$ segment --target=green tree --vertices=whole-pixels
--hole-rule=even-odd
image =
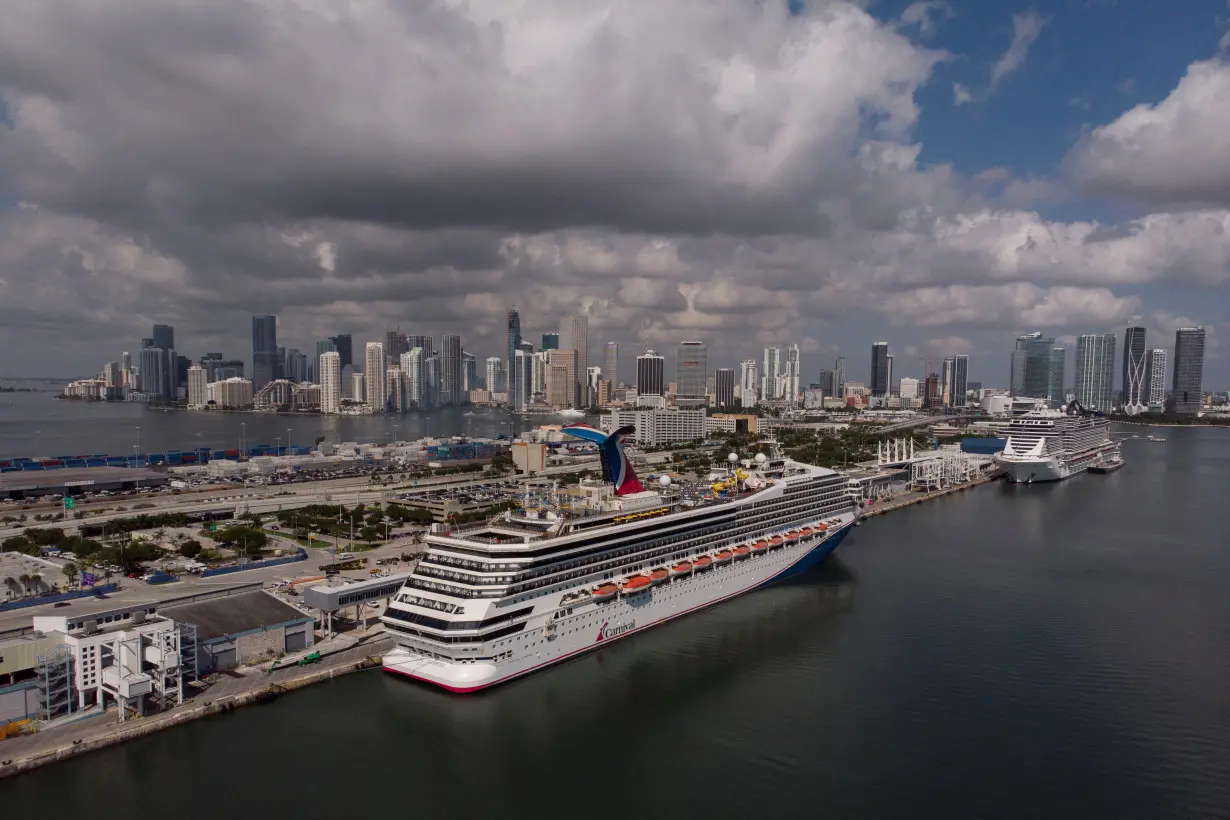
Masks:
[[[3,543],[3,547],[5,552],[16,552],[28,555],[37,555],[40,550],[38,546],[27,537],[23,536],[13,536],[7,539]]]
[[[180,543],[178,550],[180,555],[189,559],[194,559],[202,552],[202,544],[197,539],[187,539]]]
[[[68,581],[70,585],[75,585],[77,579],[79,575],[79,569],[76,564],[72,562],[68,562],[64,566],[61,571]]]

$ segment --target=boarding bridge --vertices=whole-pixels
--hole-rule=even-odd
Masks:
[[[368,580],[332,585],[323,584],[307,588],[303,592],[303,603],[320,612],[327,634],[333,635],[332,622],[333,614],[352,605],[355,609],[355,622],[366,623],[367,617],[362,608],[371,602],[383,599],[386,604],[398,591],[411,573],[403,572]]]

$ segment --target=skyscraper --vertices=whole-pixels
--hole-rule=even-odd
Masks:
[[[961,408],[967,406],[968,378],[968,370],[969,356],[964,354],[959,354],[954,357],[952,389],[950,391],[951,406]]]
[[[188,388],[188,407],[203,407],[206,403],[206,373],[204,368],[195,364],[189,367],[187,384]]]
[[[1171,402],[1173,413],[1180,415],[1197,415],[1203,403],[1202,384],[1202,376],[1205,342],[1205,328],[1181,328],[1176,331]]]
[[[779,398],[778,388],[780,383],[781,368],[780,357],[780,347],[765,347],[763,353],[763,363],[761,377],[761,399],[765,401],[773,401]]]
[[[561,318],[559,337],[560,349],[571,349],[576,351],[577,357],[576,367],[577,389],[577,406],[589,406],[591,401],[588,393],[588,389],[584,382],[589,364],[588,351],[588,317],[583,315],[568,315]]]
[[[1166,386],[1165,381],[1167,366],[1167,353],[1165,349],[1158,348],[1148,352],[1146,359],[1144,395],[1147,408],[1151,411],[1158,412],[1164,409],[1165,403]]]
[[[559,349],[560,345],[559,343],[560,339],[559,333],[555,332],[542,333],[541,340],[541,351]]]
[[[507,389],[506,372],[503,360],[495,356],[486,358],[486,385],[488,390],[494,393],[506,393]]]
[[[681,408],[689,408],[704,407],[706,403],[707,355],[707,346],[701,341],[683,341],[677,347],[677,361],[676,376],[677,388],[676,405]]]
[[[548,351],[548,394],[555,398],[548,401],[557,407],[576,407],[579,395],[580,386],[583,379],[578,377],[577,372],[579,357],[577,351],[567,348],[561,348]],[[562,394],[557,383],[553,392],[552,381],[558,368],[562,368],[567,381]]]
[[[1136,414],[1144,411],[1147,403],[1147,398],[1144,388],[1146,377],[1145,367],[1146,349],[1146,329],[1142,327],[1128,327],[1125,332],[1124,350],[1122,356],[1122,404],[1125,413]]]
[[[478,383],[476,367],[476,360],[473,354],[463,350],[462,353],[462,389],[467,401],[470,390],[478,388]]]
[[[871,366],[869,388],[873,397],[883,397],[888,395],[889,389],[888,356],[888,342],[877,342],[872,346],[871,357]]]
[[[831,397],[836,395],[836,383],[834,371],[826,369],[819,370],[818,384],[824,397]]]
[[[727,409],[734,407],[735,401],[735,370],[728,368],[720,368],[715,371],[715,404],[718,408]]]
[[[409,350],[408,337],[399,330],[386,330],[385,349],[385,354],[390,362],[400,361],[400,356]]]
[[[1039,398],[1049,398],[1052,385],[1051,371],[1052,353],[1054,346],[1054,338],[1044,338],[1040,332],[1017,336],[1015,347],[1011,357],[1010,387],[1012,395]]]
[[[341,368],[354,367],[353,354],[352,338],[351,334],[339,334],[330,338],[334,345],[334,349],[339,355]]]
[[[603,367],[603,378],[614,383],[618,383],[618,371],[619,349],[618,343],[614,341],[607,341],[605,347],[605,351]]]
[[[140,356],[140,366],[141,392],[150,398],[160,400],[166,398],[169,375],[166,364],[166,351],[155,347],[141,349]]]
[[[651,349],[637,357],[637,390],[638,396],[664,396],[664,358]]]
[[[406,386],[406,401],[409,408],[418,408],[423,406],[423,366],[424,352],[422,347],[416,345],[400,357],[401,368],[405,374]]]
[[[949,357],[944,359],[941,372],[941,388],[942,407],[948,407],[952,406],[954,383],[955,357]]]
[[[1065,377],[1066,373],[1066,349],[1062,347],[1052,347],[1051,352],[1048,379],[1048,388],[1047,392],[1048,404],[1053,408],[1057,408],[1066,403]]]
[[[456,406],[464,403],[468,396],[463,396],[462,361],[462,353],[461,336],[447,333],[441,335],[440,356],[440,374],[439,405],[444,406]]]
[[[755,406],[758,387],[758,379],[756,360],[748,358],[741,361],[740,366],[739,383],[737,395],[743,408],[750,408]]]
[[[429,335],[407,335],[407,352],[415,347],[420,347],[423,352],[423,357],[428,357],[438,352],[434,345],[433,338]]]
[[[835,361],[835,395],[843,398],[845,393],[846,375],[845,367],[846,361],[844,356],[838,356]]]
[[[365,349],[365,364],[363,376],[365,401],[373,410],[380,411],[385,410],[387,364],[383,344],[379,342],[367,342]]]
[[[316,342],[316,355],[319,367],[319,357],[326,352],[336,352],[337,348],[336,343],[334,338],[327,338]]]
[[[340,354],[334,350],[326,350],[319,355],[318,360],[319,383],[321,390],[321,412],[325,414],[337,414],[340,410],[342,394],[342,384]]]
[[[1076,352],[1075,396],[1078,402],[1085,407],[1103,412],[1113,410],[1114,380],[1115,334],[1088,334],[1078,337]]]
[[[786,359],[781,382],[782,387],[779,391],[779,398],[788,401],[793,405],[799,400],[801,385],[801,364],[800,353],[798,345],[793,343],[787,346]]]
[[[534,353],[523,348],[517,350],[512,363],[512,369],[516,371],[516,388],[519,394],[515,397],[510,397],[510,402],[519,407],[528,407],[532,399]]]
[[[521,326],[519,313],[515,307],[509,310],[507,314],[506,331],[506,390],[509,404],[515,409],[525,409],[516,406],[515,399],[517,392],[512,365],[517,351],[522,340],[521,333]]]
[[[277,352],[276,317],[271,315],[252,316],[252,336],[253,368],[252,372],[253,390],[258,391],[277,377]]]

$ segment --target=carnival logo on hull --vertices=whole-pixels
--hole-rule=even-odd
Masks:
[[[609,621],[603,623],[599,630],[595,643],[614,638],[633,630],[635,627],[635,620],[611,625]]]

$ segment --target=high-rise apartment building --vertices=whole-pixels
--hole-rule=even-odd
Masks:
[[[424,352],[422,347],[416,346],[400,356],[400,366],[405,376],[405,388],[407,409],[419,408],[423,406],[423,366]]]
[[[1051,366],[1054,347],[1054,338],[1043,337],[1040,331],[1016,337],[1015,348],[1011,357],[1010,387],[1012,395],[1037,398],[1051,398],[1052,378]]]
[[[167,397],[169,375],[166,359],[166,351],[155,347],[141,349],[139,360],[140,364],[140,392],[152,399],[159,400]]]
[[[760,396],[763,401],[776,401],[779,397],[779,391],[781,371],[781,352],[779,347],[766,347],[763,351],[763,365],[761,375],[761,383]]]
[[[1107,413],[1113,409],[1114,386],[1115,334],[1086,334],[1078,337],[1076,350],[1075,373],[1075,394],[1077,402],[1087,408]]]
[[[576,373],[579,366],[579,355],[576,351],[569,348],[561,348],[547,351],[549,368],[548,377],[548,403],[558,407],[576,407],[579,399],[581,379]],[[567,379],[567,394],[561,394],[557,384],[554,393],[552,386],[556,368],[563,368]]]
[[[950,403],[952,407],[962,408],[967,406],[969,356],[964,354],[959,354],[954,357],[953,364],[953,376],[950,394]]]
[[[913,378],[903,377],[900,381],[899,395],[903,403],[903,408],[906,407],[905,402],[908,400],[912,402],[918,398],[919,390],[919,380]]]
[[[819,378],[817,383],[824,397],[831,397],[837,395],[836,390],[836,385],[835,374],[833,370],[823,369],[819,371]]]
[[[386,407],[392,412],[404,412],[409,408],[407,399],[406,382],[405,374],[398,365],[391,365],[386,372]]]
[[[1202,326],[1195,328],[1181,328],[1176,331],[1171,402],[1171,411],[1178,415],[1197,415],[1203,403],[1202,384],[1202,376],[1205,345],[1205,330]]]
[[[1153,412],[1161,412],[1165,409],[1166,387],[1167,353],[1165,349],[1158,348],[1149,351],[1146,357],[1146,380],[1144,388],[1145,403],[1148,409]]]
[[[1052,347],[1050,355],[1050,363],[1049,367],[1047,397],[1049,406],[1057,408],[1066,403],[1067,397],[1065,385],[1066,369],[1066,349],[1062,347]]]
[[[786,357],[781,380],[781,387],[778,392],[779,398],[789,402],[793,405],[798,402],[801,394],[801,359],[798,345],[793,343],[787,346]]]
[[[192,408],[205,407],[207,400],[207,385],[205,368],[195,364],[188,368],[188,377],[187,381],[188,393],[188,406]]]
[[[729,409],[735,406],[735,397],[736,375],[734,370],[730,368],[720,368],[715,371],[714,386],[714,403],[719,408]]]
[[[546,370],[546,383],[545,400],[550,407],[560,408],[569,407],[575,391],[570,379],[568,367],[562,364],[551,363],[551,358],[548,354],[548,363]],[[549,355],[557,352],[559,348],[548,350]]]
[[[468,397],[470,391],[479,387],[477,376],[476,364],[476,360],[473,354],[463,350],[462,355],[462,387],[464,394]]]
[[[548,332],[541,335],[541,351],[559,349],[560,345],[560,337],[558,332]]]
[[[515,409],[522,409],[515,406],[516,385],[513,380],[516,375],[511,372],[516,352],[522,342],[520,316],[517,308],[513,308],[508,311],[506,319],[506,358],[504,359],[506,367],[506,388],[509,404]]]
[[[271,315],[252,316],[252,379],[254,391],[258,391],[277,377],[277,352],[276,317]]]
[[[888,361],[889,355],[887,342],[877,342],[872,345],[871,356],[871,368],[869,386],[872,397],[886,397],[889,392],[889,382]]]
[[[417,346],[422,349],[424,358],[437,354],[438,352],[434,344],[433,338],[429,335],[423,335],[407,335],[407,352]]]
[[[1146,328],[1135,326],[1126,328],[1124,339],[1124,348],[1122,356],[1122,406],[1126,414],[1137,414],[1144,411],[1147,405],[1147,397],[1144,390],[1146,377]]]
[[[701,341],[683,341],[677,347],[677,358],[676,379],[677,385],[676,406],[683,408],[705,407],[706,402],[706,382],[708,370],[707,359],[707,346]]]
[[[834,373],[835,383],[835,395],[839,397],[844,397],[845,393],[846,379],[846,360],[844,356],[840,356],[835,359]]]
[[[389,361],[400,361],[400,356],[409,350],[408,337],[398,329],[386,331],[386,335],[384,346],[385,354]]]
[[[493,393],[507,393],[507,387],[506,373],[504,363],[499,357],[493,356],[486,359],[486,386],[489,391]]]
[[[468,402],[468,393],[463,392],[462,365],[462,351],[461,336],[447,333],[441,335],[440,356],[440,379],[439,402],[440,406],[455,406]]]
[[[638,396],[665,396],[664,365],[664,358],[651,349],[637,357],[637,390]]]
[[[618,382],[619,344],[614,341],[608,341],[605,346],[604,359],[602,369],[603,378],[617,384]]]
[[[560,349],[573,349],[577,357],[575,374],[577,379],[577,398],[575,406],[585,407],[591,405],[591,399],[588,393],[588,386],[583,383],[589,366],[588,347],[588,317],[583,315],[570,315],[562,317],[559,332],[559,341]]]
[[[318,356],[318,375],[321,392],[321,412],[325,414],[336,414],[340,412],[342,396],[342,381],[340,355],[336,350],[326,350]]]
[[[944,359],[941,371],[941,394],[942,406],[946,408],[952,406],[952,396],[954,385],[954,380],[955,358],[949,357]]]
[[[330,338],[335,347],[333,349],[339,354],[340,362],[343,369],[347,367],[354,367],[352,334],[339,334]]]
[[[350,374],[350,395],[353,400],[358,401],[365,401],[366,391],[364,373],[359,371],[355,371]]]
[[[514,397],[510,397],[509,401],[519,407],[528,407],[532,401],[534,369],[534,352],[522,348],[517,350],[512,364],[516,374],[516,387],[518,394]]]
[[[373,410],[380,411],[385,409],[387,364],[383,344],[379,342],[368,342],[365,347],[365,363],[363,375],[364,391],[361,395],[365,396],[365,401]]]

